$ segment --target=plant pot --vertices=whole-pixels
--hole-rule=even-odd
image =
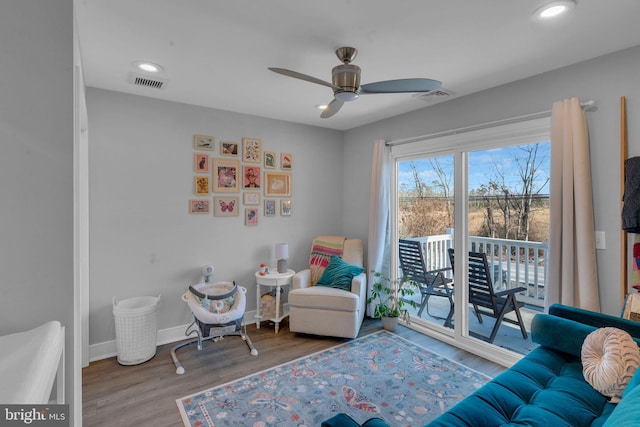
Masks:
[[[393,332],[395,331],[398,323],[398,317],[388,317],[384,316],[380,319],[382,319],[383,328],[388,331]]]

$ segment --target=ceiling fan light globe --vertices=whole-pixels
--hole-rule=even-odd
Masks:
[[[336,99],[343,102],[347,102],[352,101],[358,98],[358,93],[354,91],[343,91],[341,92],[336,92],[334,95],[335,99]]]

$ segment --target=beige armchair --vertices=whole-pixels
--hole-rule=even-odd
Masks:
[[[311,269],[306,269],[296,273],[293,278],[293,285],[288,297],[290,309],[289,327],[291,331],[318,335],[351,338],[357,337],[365,314],[366,298],[366,271],[352,278],[350,290],[345,290],[322,286],[313,286]],[[363,241],[358,239],[345,239],[343,248],[342,259],[345,263],[363,267]],[[313,243],[324,237],[335,237],[333,236],[319,236]]]

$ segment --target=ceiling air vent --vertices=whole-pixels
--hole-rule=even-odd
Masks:
[[[416,98],[429,103],[433,103],[443,101],[455,95],[455,92],[445,88],[440,88],[433,91],[425,93],[419,93],[414,95]]]
[[[134,73],[129,73],[129,83],[134,85],[158,89],[163,89],[167,85],[168,81],[157,77],[153,77],[146,75]]]

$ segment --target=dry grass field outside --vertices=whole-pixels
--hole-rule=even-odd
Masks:
[[[453,227],[453,219],[454,207],[452,202],[447,202],[438,198],[410,198],[404,198],[399,211],[399,233],[401,238],[419,237],[446,234],[447,228]],[[511,230],[508,236],[505,235],[505,222],[503,214],[493,207],[493,219],[496,231],[493,236],[489,231],[487,210],[486,206],[481,206],[477,204],[471,204],[469,208],[468,233],[471,236],[490,237],[502,239],[506,238],[519,240],[514,238],[515,231]],[[550,222],[549,217],[549,206],[548,199],[535,203],[530,215],[529,234],[528,241],[541,242],[547,242]],[[513,213],[511,219],[512,228],[517,224],[517,219]]]

